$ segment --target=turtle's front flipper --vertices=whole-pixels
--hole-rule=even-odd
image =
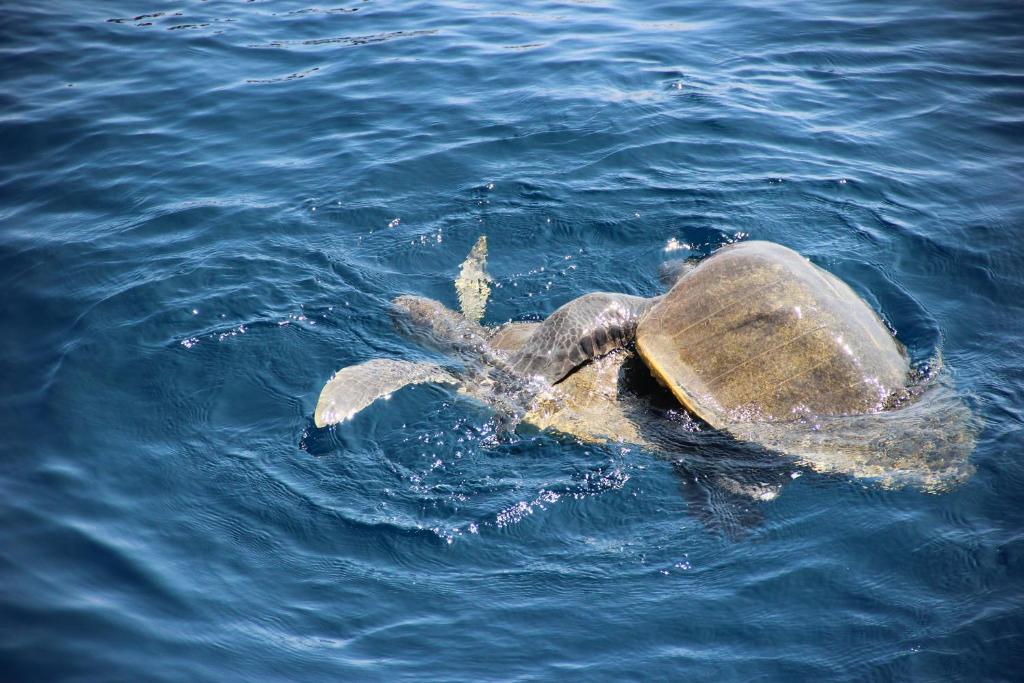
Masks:
[[[463,263],[458,278],[454,281],[462,314],[468,320],[479,323],[483,316],[490,292],[490,284],[492,280],[486,272],[487,243],[486,236],[481,235]]]
[[[377,399],[384,397],[409,384],[426,383],[439,383],[458,384],[458,379],[445,369],[433,364],[390,359],[375,359],[356,365],[341,369],[329,380],[322,390],[314,413],[314,423],[320,428],[338,423],[350,418]]]
[[[562,306],[543,322],[526,342],[522,350],[512,357],[512,367],[516,372],[529,376],[540,376],[551,384],[557,382],[582,363],[627,345],[633,341],[639,320],[656,300],[623,294],[605,293],[591,293],[580,297]]]

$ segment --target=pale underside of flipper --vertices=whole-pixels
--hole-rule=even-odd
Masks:
[[[459,380],[451,373],[438,365],[391,359],[376,359],[341,369],[327,382],[320,394],[314,416],[315,425],[320,428],[338,423],[350,418],[379,398],[385,397],[407,385],[425,383],[459,384]]]
[[[458,277],[454,282],[462,314],[468,321],[479,322],[483,317],[490,292],[490,284],[492,280],[486,272],[487,244],[486,236],[481,235],[463,263]]]

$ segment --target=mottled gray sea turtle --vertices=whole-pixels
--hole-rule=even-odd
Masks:
[[[555,429],[588,441],[617,440],[668,451],[664,416],[651,416],[642,401],[624,386],[624,369],[634,356],[632,342],[652,374],[688,409],[714,428],[784,454],[813,469],[875,479],[885,485],[912,485],[931,492],[951,488],[969,477],[975,430],[972,414],[952,390],[935,376],[914,379],[905,351],[870,307],[844,283],[784,246],[754,241],[727,246],[682,273],[666,295],[650,298],[608,293],[590,293],[566,304],[541,323],[510,323],[493,329],[479,325],[489,291],[485,270],[486,242],[481,237],[463,268],[459,292],[464,316],[426,298],[405,296],[394,301],[401,326],[412,336],[458,361],[450,367],[380,358],[338,371],[323,389],[314,415],[317,426],[333,425],[405,385],[422,382],[447,383],[495,407],[499,414],[516,416],[543,429]],[[758,493],[743,487],[749,496],[772,497],[774,488]]]

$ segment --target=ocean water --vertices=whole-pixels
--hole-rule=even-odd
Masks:
[[[1021,680],[1024,663],[1024,10],[1019,2],[717,2],[582,0],[573,2],[191,1],[116,0],[100,3],[5,3],[0,17],[0,672],[3,681],[582,680]],[[533,429],[496,441],[488,408],[438,386],[409,387],[333,430],[316,430],[311,418],[319,390],[337,368],[377,357],[437,358],[392,329],[388,302],[406,292],[457,303],[451,280],[480,234],[488,236],[494,288],[485,323],[539,319],[575,296],[597,290],[656,295],[658,264],[748,238],[789,245],[847,281],[882,314],[918,361],[941,349],[949,379],[982,421],[969,482],[945,494],[885,489],[863,479],[801,471],[772,502],[751,503],[742,533],[721,534],[683,492],[677,465],[701,466],[685,448],[670,458],[624,444],[596,445]]]

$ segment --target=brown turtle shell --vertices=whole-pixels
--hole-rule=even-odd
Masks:
[[[781,422],[810,416],[847,415],[881,411],[891,393],[905,386],[910,371],[906,352],[874,311],[848,285],[790,249],[773,243],[752,240],[722,248],[680,279],[639,323],[636,347],[650,369],[684,405],[714,427],[723,429],[736,422]]]

